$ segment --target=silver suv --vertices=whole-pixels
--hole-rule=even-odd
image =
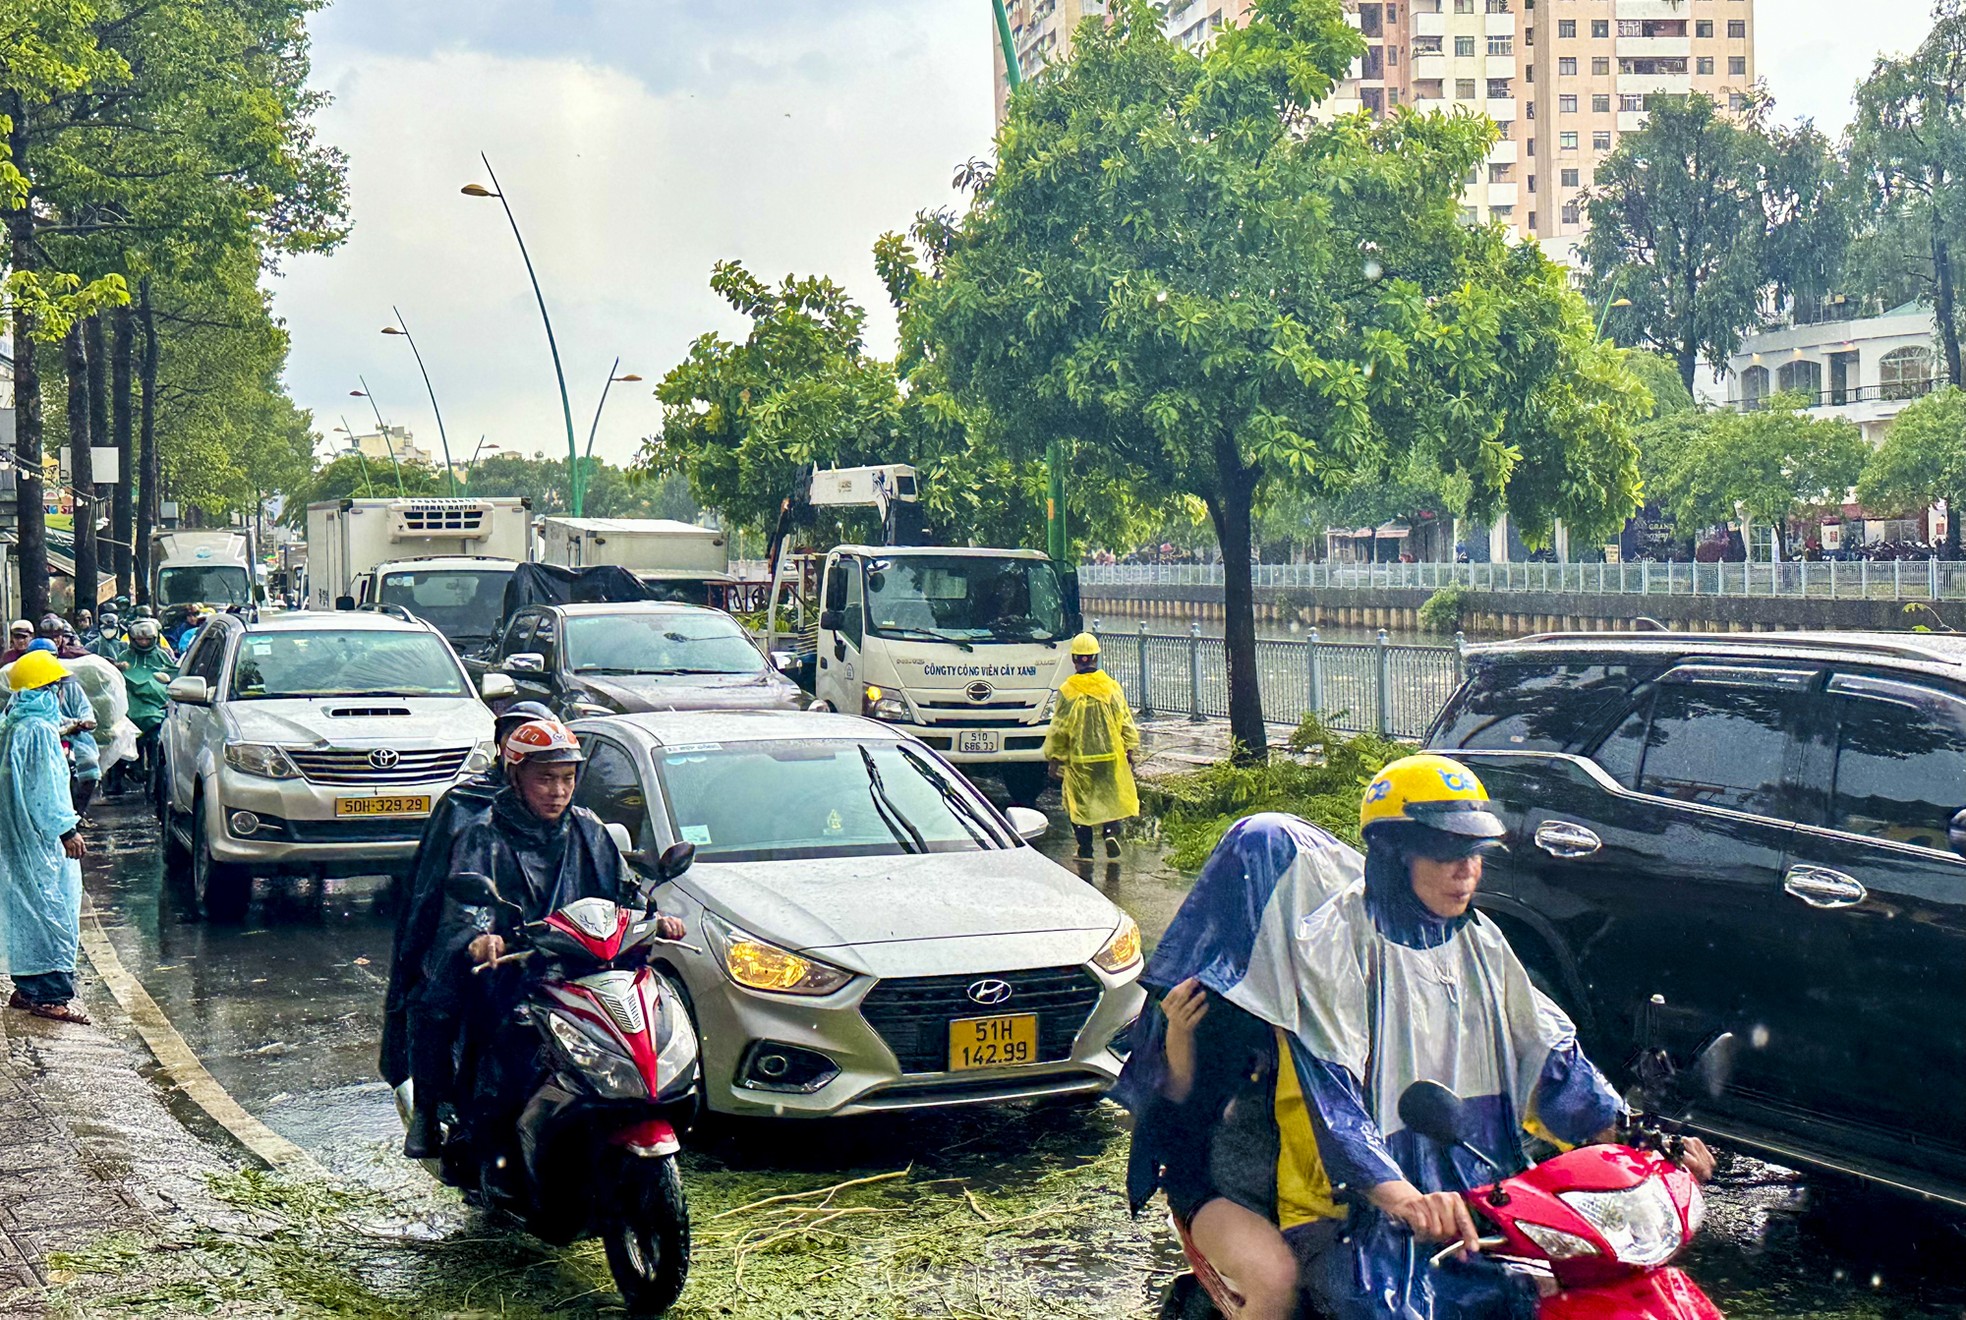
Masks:
[[[334,876],[404,873],[411,864],[424,818],[459,778],[491,765],[493,718],[449,644],[428,624],[362,611],[275,615],[257,622],[221,615],[199,631],[168,691],[171,701],[162,734],[157,803],[168,850],[177,866],[189,865],[193,887],[208,916],[225,921],[244,916],[254,874]],[[509,678],[493,674],[484,681],[491,699],[513,695]]]

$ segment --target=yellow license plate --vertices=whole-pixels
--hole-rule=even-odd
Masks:
[[[428,815],[431,810],[431,797],[427,795],[410,796],[338,798],[336,802],[336,817],[403,816]]]
[[[1038,1019],[1035,1014],[954,1020],[950,1023],[949,1071],[1030,1064],[1037,1061]]]

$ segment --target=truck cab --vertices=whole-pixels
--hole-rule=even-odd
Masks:
[[[399,608],[437,628],[461,655],[486,650],[497,638],[502,624],[505,589],[516,566],[515,561],[489,556],[432,556],[383,562],[357,582],[357,604]]]
[[[1052,561],[1032,550],[846,545],[830,551],[824,563],[813,684],[822,707],[899,726],[966,770],[999,776],[1014,802],[1029,806],[1044,789],[1046,774],[1042,751],[1059,685],[1071,670],[1066,643],[1078,626]]]

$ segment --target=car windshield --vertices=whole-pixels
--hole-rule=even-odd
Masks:
[[[936,637],[952,641],[1049,641],[1063,637],[1066,626],[1063,593],[1050,562],[1035,559],[974,556],[909,556],[868,559],[865,576],[868,629],[878,635],[897,637]]]
[[[425,632],[402,633],[360,630],[250,633],[241,641],[233,668],[231,694],[234,699],[376,696],[411,697],[471,697],[464,673],[441,638]]]
[[[735,620],[718,612],[677,611],[673,612],[575,615],[564,620],[564,650],[569,671],[576,674],[664,675],[669,674],[752,675],[764,671],[765,660]]]
[[[377,599],[380,603],[400,606],[427,622],[455,642],[489,640],[496,633],[503,610],[504,591],[513,573],[508,569],[431,569],[389,572],[382,577]]]
[[[745,861],[972,851],[1007,845],[978,798],[928,757],[901,743],[841,740],[785,740],[668,747],[655,756],[676,838],[694,844],[698,861]]]
[[[248,604],[250,597],[248,573],[244,566],[235,563],[168,567],[159,570],[158,604],[162,606],[207,603],[221,607]]]

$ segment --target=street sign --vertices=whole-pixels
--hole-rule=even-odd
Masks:
[[[111,485],[120,484],[120,451],[114,447],[91,446],[92,482],[97,485]],[[73,480],[71,447],[63,446],[59,452],[59,480],[65,483]]]

